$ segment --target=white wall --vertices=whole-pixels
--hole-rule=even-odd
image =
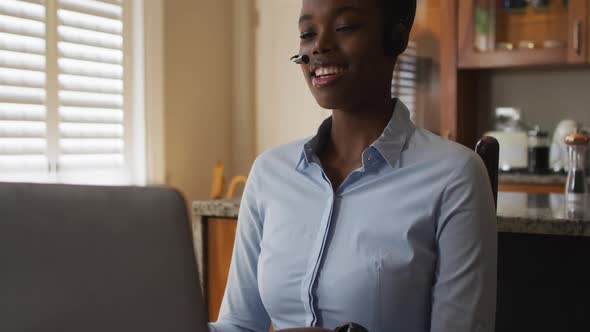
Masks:
[[[258,13],[258,26],[256,36],[256,135],[256,152],[260,153],[273,146],[286,143],[290,141],[314,135],[322,120],[326,118],[332,112],[319,108],[308,89],[300,67],[288,61],[290,57],[298,52],[299,42],[298,20],[300,12],[301,0],[256,0],[256,6]]]
[[[489,130],[493,127],[493,116],[495,107],[506,106],[522,108],[524,121],[531,126],[538,124],[543,129],[552,132],[560,120],[567,118],[576,120],[590,127],[590,68],[586,67],[574,67],[496,70],[480,76],[479,87],[481,94],[477,99],[481,101],[478,106],[480,129],[480,133]]]
[[[233,74],[233,83],[231,117],[231,155],[230,176],[241,175],[247,175],[255,156],[256,119],[255,106],[255,36],[256,20],[254,6],[254,0],[233,0]]]
[[[231,155],[231,125],[233,74],[232,64],[233,48],[232,34],[233,28],[233,0],[197,1],[191,0],[164,1],[164,102],[166,183],[182,191],[188,201],[209,198],[213,170],[216,160],[222,160],[226,165],[230,165]]]

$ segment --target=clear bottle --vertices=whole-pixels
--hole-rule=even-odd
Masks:
[[[569,163],[569,168],[565,191],[566,199],[567,203],[585,203],[588,198],[588,187],[586,173],[586,155],[587,145],[589,141],[589,137],[579,132],[573,134],[567,135],[565,141],[568,147]]]

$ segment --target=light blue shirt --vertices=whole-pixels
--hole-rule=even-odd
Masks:
[[[323,170],[316,151],[330,133],[331,119],[325,121],[314,138],[274,148],[260,155],[253,165],[240,206],[236,239],[227,286],[218,322],[210,324],[210,330],[219,332],[268,331],[271,320],[275,330],[296,327],[317,326],[331,329],[350,321],[361,324],[371,332],[409,332],[418,331],[457,332],[494,331],[496,290],[496,254],[497,240],[495,210],[490,184],[483,162],[473,151],[414,126],[404,105],[398,101],[391,119],[380,138],[362,153],[363,166],[352,172],[335,192]]]

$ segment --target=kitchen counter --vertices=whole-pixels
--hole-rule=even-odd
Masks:
[[[568,209],[565,203],[565,196],[561,194],[536,194],[499,192],[498,205],[498,232],[553,235],[579,236],[590,237],[590,202],[586,205],[585,209],[579,210]],[[228,200],[193,201],[194,230],[196,235],[200,230],[201,217],[230,218],[237,218],[240,203],[238,199]]]
[[[499,232],[534,234],[554,235],[577,236],[590,237],[590,201],[584,206],[568,206],[565,202],[565,194],[540,194],[500,192],[498,196],[498,206],[497,219]]]
[[[193,212],[193,216],[196,217],[207,216],[207,217],[230,218],[237,218],[240,204],[240,199],[217,199],[219,200],[198,201],[194,201],[192,206]]]
[[[567,174],[554,174],[542,175],[523,173],[499,173],[499,184],[512,184],[535,185],[565,185]],[[590,185],[590,177],[586,179]]]
[[[564,185],[566,181],[566,174],[560,174],[540,175],[524,173],[500,173],[498,179],[500,184],[523,184],[546,185]]]

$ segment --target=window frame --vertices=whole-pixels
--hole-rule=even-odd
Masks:
[[[146,185],[146,156],[145,87],[144,72],[145,68],[144,55],[144,0],[121,0],[123,29],[122,33],[123,41],[123,106],[122,104],[124,135],[123,133],[124,147],[123,153],[124,163],[123,168],[115,171],[105,170],[82,170],[68,171],[60,170],[58,160],[60,155],[59,110],[59,101],[58,97],[60,88],[58,61],[59,57],[58,46],[59,39],[58,32],[58,0],[44,0],[46,20],[45,25],[45,52],[46,96],[45,104],[46,112],[46,138],[47,142],[46,151],[48,166],[45,171],[0,174],[0,181],[20,181],[58,183],[116,185]]]

